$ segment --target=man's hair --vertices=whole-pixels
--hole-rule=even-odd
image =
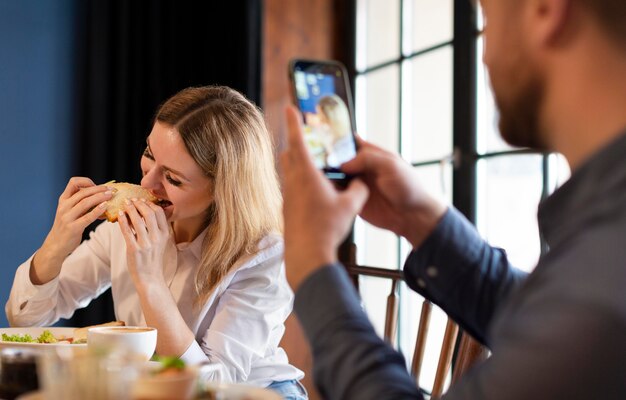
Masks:
[[[623,47],[626,48],[626,0],[576,0],[594,15],[602,28],[606,31],[609,36]]]

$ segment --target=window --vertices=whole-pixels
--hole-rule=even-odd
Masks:
[[[496,124],[497,114],[482,59],[482,41],[479,26],[480,16],[467,0],[356,0],[355,95],[357,130],[364,138],[385,148],[399,153],[414,166],[424,187],[446,199],[465,214],[491,244],[505,248],[513,264],[530,272],[543,249],[536,223],[536,211],[539,200],[551,192],[570,175],[563,157],[512,148],[501,140]],[[355,224],[354,238],[358,249],[357,262],[363,265],[400,269],[411,248],[402,239],[357,220]],[[421,303],[417,294],[402,285],[400,292],[398,346],[410,364]],[[360,288],[365,308],[382,336],[385,310],[384,296],[389,292],[389,282],[375,278],[361,278]],[[421,384],[430,391],[446,320],[444,313],[439,310],[433,312]]]

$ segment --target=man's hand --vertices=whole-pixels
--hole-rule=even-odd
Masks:
[[[430,195],[419,185],[417,177],[411,165],[398,156],[370,143],[360,140],[360,147],[356,157],[342,166],[342,170],[346,173],[358,176],[367,184],[370,194],[360,214],[363,219],[378,227],[389,230],[405,238],[415,247],[419,246],[434,229],[448,207]]]
[[[295,291],[303,280],[318,269],[335,261],[337,249],[349,231],[355,217],[367,199],[368,190],[365,184],[358,178],[353,179],[345,190],[339,191],[333,185],[314,165],[305,145],[298,111],[293,107],[289,107],[286,111],[288,129],[287,148],[280,157],[280,162],[283,179],[284,214],[285,228],[285,260],[288,280]]]

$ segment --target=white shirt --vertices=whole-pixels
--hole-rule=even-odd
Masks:
[[[264,387],[275,381],[301,379],[304,373],[289,364],[286,354],[279,344],[284,332],[284,321],[292,310],[293,294],[286,280],[283,262],[283,241],[278,235],[269,235],[260,242],[257,253],[242,257],[213,291],[203,307],[193,308],[195,295],[194,282],[201,255],[202,242],[206,234],[206,230],[192,242],[176,245],[170,238],[165,251],[164,276],[181,315],[197,338],[180,358],[189,363],[208,361],[218,363],[221,367],[214,373],[214,379],[223,382],[243,382]],[[75,310],[86,306],[111,286],[116,318],[130,325],[146,326],[137,292],[127,269],[125,241],[119,228],[112,223],[104,222],[65,260],[58,277],[43,285],[32,285],[29,275],[32,256],[17,269],[12,289],[5,310],[11,326],[49,326],[61,318],[70,318]]]

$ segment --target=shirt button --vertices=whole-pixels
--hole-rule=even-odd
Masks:
[[[417,285],[421,288],[426,288],[426,283],[423,279],[419,278],[417,280]]]
[[[431,278],[433,278],[437,277],[438,273],[438,271],[437,267],[433,266],[429,266],[426,270],[426,275]]]

